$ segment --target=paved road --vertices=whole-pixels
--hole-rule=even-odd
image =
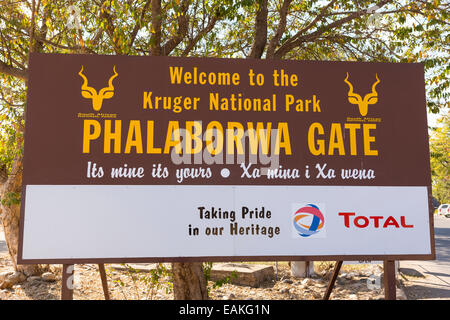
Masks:
[[[436,260],[430,261],[404,261],[400,262],[400,268],[406,268],[416,270],[426,277],[410,277],[405,288],[405,292],[409,299],[450,299],[450,218],[440,217],[435,217],[435,234]]]

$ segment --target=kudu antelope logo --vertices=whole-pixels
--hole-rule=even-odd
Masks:
[[[83,73],[83,66],[78,74],[82,77],[84,81],[81,87],[81,94],[84,98],[88,99],[92,99],[92,104],[94,111],[98,111],[101,109],[102,105],[104,99],[111,99],[114,95],[114,87],[112,83],[113,79],[117,77],[119,74],[115,71],[115,65],[113,69],[114,73],[109,79],[108,83],[108,87],[103,88],[98,92],[92,87],[88,86],[88,81],[86,77]]]
[[[368,111],[368,106],[374,104],[378,103],[378,94],[376,90],[375,89],[377,85],[380,81],[376,73],[376,79],[377,79],[373,85],[372,86],[372,92],[365,95],[363,100],[360,95],[353,92],[353,87],[352,85],[348,80],[349,75],[347,71],[347,76],[344,81],[348,84],[349,88],[348,96],[348,100],[351,104],[355,104],[359,106],[359,111],[360,113],[363,117],[367,115]]]

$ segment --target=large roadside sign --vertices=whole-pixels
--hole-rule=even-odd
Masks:
[[[419,64],[302,61],[81,55],[31,54],[26,123],[19,256],[19,263],[54,263],[222,260],[369,260],[434,259],[434,238],[430,207],[431,187],[423,66]]]

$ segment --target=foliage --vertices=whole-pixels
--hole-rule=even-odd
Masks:
[[[236,279],[238,278],[238,274],[236,270],[233,270],[230,276],[227,276],[221,279],[215,280],[212,284],[212,286],[208,286],[208,292],[212,289],[216,289],[221,287],[226,284],[231,282],[232,279]],[[211,281],[211,271],[213,266],[213,262],[204,262],[203,265],[204,274],[207,282]]]
[[[20,193],[14,192],[9,192],[5,194],[4,198],[1,199],[1,204],[4,206],[10,207],[14,205],[19,205],[21,200],[21,196]]]
[[[9,76],[0,75],[0,149],[0,164],[6,166],[8,172],[10,171],[13,159],[23,153],[23,128],[24,126],[23,115],[25,96],[25,92],[24,87],[21,81]]]
[[[352,1],[344,0],[319,1],[315,0],[261,0],[257,1],[243,0],[171,0],[167,1],[133,0],[123,1],[113,0],[101,1],[84,0],[80,1],[62,0],[54,1],[36,0],[34,29],[32,33],[32,1],[0,0],[0,163],[6,163],[10,169],[12,160],[22,150],[23,113],[25,108],[28,53],[31,47],[34,52],[136,55],[156,55],[291,59],[402,62],[421,62],[426,68],[427,102],[429,110],[436,113],[449,103],[449,11],[450,5],[449,1],[401,0],[383,0],[376,3],[378,9],[373,12],[374,2],[367,0]],[[70,28],[68,23],[75,15],[69,9],[72,4],[80,9],[80,29]],[[34,41],[30,47],[30,33]]]
[[[168,293],[172,292],[173,288],[173,282],[171,269],[167,267],[168,266],[159,262],[154,269],[144,273],[134,268],[129,264],[121,264],[121,266],[125,268],[126,279],[113,275],[112,271],[108,269],[107,271],[107,275],[113,283],[117,284],[121,292],[125,299],[129,298],[123,289],[130,282],[132,283],[135,293],[135,297],[138,299],[152,300],[156,291],[162,288]],[[208,287],[208,292],[212,289],[217,289],[230,282],[232,278],[236,279],[238,275],[236,271],[233,271],[231,275],[212,282]],[[213,264],[212,262],[206,262],[202,265],[207,283],[211,281],[210,275]]]
[[[431,158],[430,163],[431,167],[432,179],[433,195],[442,203],[450,203],[450,123],[450,118],[448,114],[441,117],[438,121],[438,126],[434,128],[430,138],[430,152]]]
[[[227,57],[246,57],[288,59],[373,61],[396,62],[421,62],[425,65],[429,110],[436,112],[448,103],[449,87],[449,7],[448,1],[432,0],[384,0],[374,3],[368,0],[349,1],[345,0],[320,1],[316,0],[262,0],[258,1],[240,0],[190,0],[153,1],[149,0],[70,1],[66,0],[53,1],[43,0],[36,2],[33,50],[39,52],[62,53],[77,53]],[[0,0],[0,73],[5,74],[1,89],[17,87],[12,78],[26,79],[31,23],[31,1]],[[80,29],[70,29],[67,24],[73,13],[68,9],[72,3],[80,9]],[[259,40],[263,51],[256,53],[252,49]],[[23,105],[26,96],[22,93],[22,99],[14,102],[12,106]],[[254,20],[261,13],[265,24]],[[376,3],[378,10],[369,10]],[[10,83],[5,83],[7,77]]]
[[[155,268],[146,273],[141,272],[128,264],[121,264],[125,269],[127,280],[132,282],[136,294],[136,298],[139,299],[151,300],[158,289],[164,288],[168,294],[173,291],[173,284],[171,270],[166,265],[159,263]],[[116,277],[112,274],[111,270],[107,270],[107,275],[112,281],[118,285],[125,299],[128,298],[122,288],[127,285],[122,278]]]

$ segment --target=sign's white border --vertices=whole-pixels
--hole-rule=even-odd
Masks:
[[[22,259],[71,259],[165,257],[250,256],[391,255],[422,255],[431,254],[428,197],[427,187],[321,186],[179,186],[153,185],[139,186],[129,185],[26,185],[26,191]],[[292,237],[292,205],[296,203],[321,203],[326,205],[325,223],[326,237]],[[273,237],[258,235],[229,235],[230,219],[199,219],[200,206],[236,210],[236,222],[245,227],[255,224],[280,228],[280,234]],[[357,216],[393,216],[400,224],[400,217],[404,216],[408,225],[414,228],[376,227],[372,223],[364,228],[346,227],[340,212],[355,212]],[[240,213],[243,206],[250,208],[264,208],[271,211],[271,219],[242,219]],[[204,235],[204,228],[224,226],[224,236]],[[188,234],[188,225],[199,228],[199,236],[193,236]]]

